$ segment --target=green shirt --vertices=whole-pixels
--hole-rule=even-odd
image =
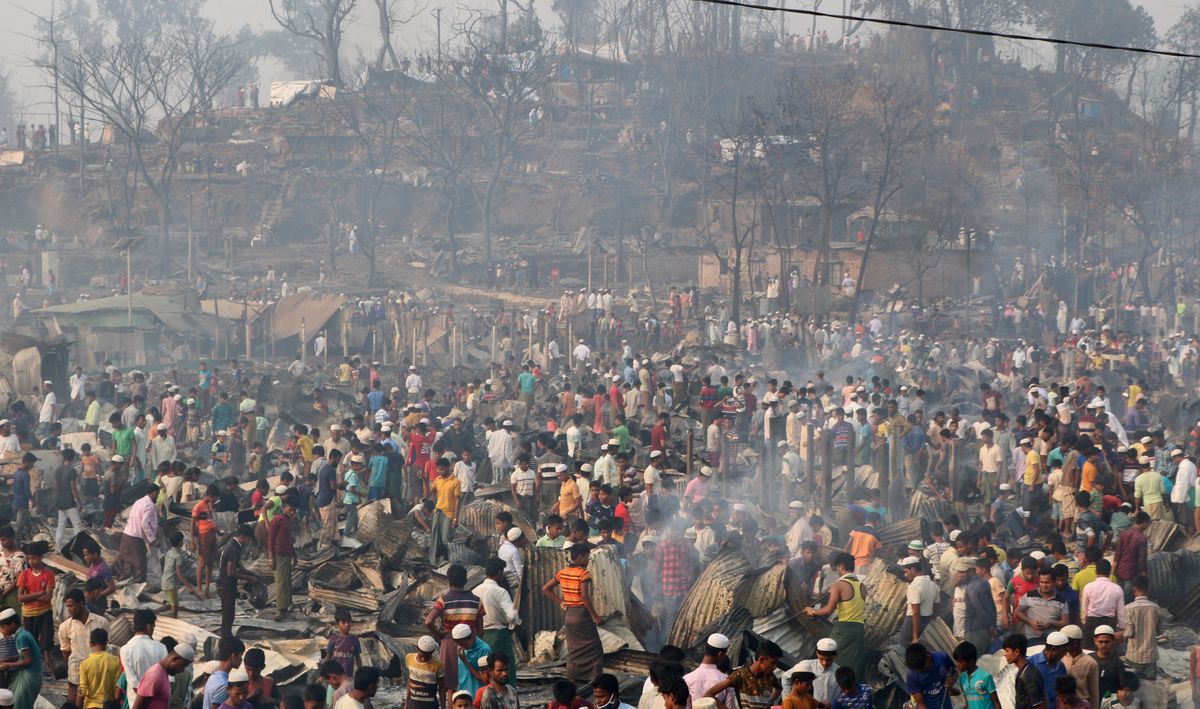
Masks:
[[[563,548],[567,539],[563,534],[554,539],[550,539],[547,535],[542,535],[536,542],[535,546],[541,548]]]
[[[135,434],[131,428],[125,427],[120,429],[113,429],[112,436],[114,449],[114,453],[122,456],[129,462],[133,453]]]
[[[619,450],[626,453],[629,449],[629,434],[627,426],[623,424],[612,429],[611,433],[612,437],[618,440],[619,446]]]
[[[100,404],[98,400],[93,400],[89,405],[87,409],[84,421],[85,425],[93,426],[98,425],[99,421]]]
[[[519,389],[524,393],[532,393],[535,387],[536,379],[532,373],[524,370],[517,378]]]
[[[1164,499],[1163,494],[1164,488],[1161,474],[1155,471],[1142,472],[1135,480],[1134,489],[1135,498],[1141,499],[1143,504],[1161,504]]]
[[[361,496],[351,491],[356,489],[361,490],[362,485],[357,472],[352,469],[346,472],[345,479],[346,491],[343,500],[344,504],[351,505],[357,505],[361,500]]]

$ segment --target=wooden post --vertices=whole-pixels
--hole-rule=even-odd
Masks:
[[[806,464],[808,501],[811,503],[816,497],[816,466],[817,450],[814,438],[814,428],[810,420],[805,425],[807,448],[807,459]]]
[[[323,367],[328,368],[329,351],[331,348],[331,343],[329,342],[328,331],[326,328],[323,333],[325,340],[325,346],[323,352]]]
[[[590,293],[592,289],[593,254],[589,249],[588,258],[587,285],[588,293]]]
[[[347,318],[345,316],[345,311],[343,310],[341,318],[340,329],[340,336],[342,348],[342,354],[344,358],[348,358],[348,351],[349,337],[348,333],[349,325]]]
[[[497,326],[493,320],[491,336],[491,349],[489,367],[489,371],[492,364],[496,362],[497,334]]]
[[[690,428],[689,427],[687,441],[687,452],[685,468],[686,472],[690,479],[692,473],[694,448],[694,429]]]
[[[218,355],[219,345],[220,339],[219,334],[220,324],[219,301],[214,295],[214,316],[213,339],[213,352],[212,357],[215,361]]]
[[[429,318],[427,313],[423,318],[421,323],[422,343],[422,355],[421,362],[422,366],[427,366],[428,362],[428,332]]]
[[[822,495],[821,506],[822,513],[827,515],[831,514],[832,489],[833,455],[832,435],[823,436],[824,441],[823,450],[821,495]]]
[[[307,337],[306,318],[302,317],[300,332],[300,360],[303,364],[306,360],[306,347]]]
[[[382,352],[382,365],[386,367],[388,364],[388,349],[389,351],[388,342],[389,338],[382,331],[382,327],[377,325],[376,330],[377,336],[380,340],[380,345]]]
[[[268,331],[269,353],[271,357],[274,357],[276,353],[275,348],[275,334],[274,330],[275,324],[275,308],[272,306],[270,317],[268,321]]]
[[[457,367],[460,361],[459,342],[459,334],[457,325],[452,327],[451,334],[451,367]]]
[[[248,310],[248,301],[244,299],[243,306],[244,306],[243,315],[245,330],[245,356],[247,360],[252,360],[251,327]]]
[[[877,457],[879,464],[878,476],[879,480],[879,490],[884,507],[890,506],[890,496],[891,456],[890,450],[891,448],[892,438],[890,435],[884,440],[883,449]]]
[[[533,358],[533,352],[532,348],[533,344],[533,323],[537,320],[531,320],[527,325],[527,340],[526,361],[531,361]]]

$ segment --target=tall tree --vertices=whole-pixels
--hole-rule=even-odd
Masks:
[[[335,86],[342,86],[343,78],[340,54],[345,35],[345,26],[355,11],[359,0],[268,0],[269,9],[276,22],[285,32],[314,44],[327,80]]]

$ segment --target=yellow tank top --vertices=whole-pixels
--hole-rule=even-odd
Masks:
[[[845,581],[852,587],[853,595],[849,600],[840,601],[836,608],[838,622],[848,623],[865,623],[865,601],[861,591],[862,582],[855,576],[848,574],[841,577],[838,581]]]

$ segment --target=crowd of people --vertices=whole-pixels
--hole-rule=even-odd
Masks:
[[[153,638],[155,614],[137,611],[133,638],[111,655],[106,631],[119,584],[148,582],[162,591],[164,613],[179,614],[181,593],[207,598],[214,583],[221,608],[216,663],[203,688],[203,706],[365,706],[382,682],[380,668],[364,666],[349,612],[336,608],[317,682],[293,697],[262,676],[261,652],[233,636],[239,585],[258,581],[245,564],[262,555],[274,570],[276,619],[293,615],[292,572],[301,555],[357,536],[362,506],[388,499],[396,517],[408,517],[434,568],[450,562],[463,508],[481,497],[507,502],[488,541],[483,582],[469,588],[467,567],[450,564],[447,590],[427,611],[428,634],[404,660],[407,703],[424,707],[517,708],[516,668],[526,642],[520,611],[535,599],[562,607],[567,663],[554,701],[565,707],[621,707],[619,681],[605,670],[589,561],[610,554],[654,620],[644,645],[658,655],[638,706],[870,707],[881,648],[867,645],[868,615],[866,577],[882,563],[908,583],[903,620],[892,639],[909,670],[905,685],[919,707],[944,707],[958,693],[972,706],[997,705],[996,679],[975,663],[999,652],[1014,667],[1016,706],[1131,706],[1139,681],[1155,679],[1162,617],[1148,579],[1149,525],[1174,521],[1194,533],[1200,427],[1177,430],[1159,408],[1195,371],[1197,349],[1182,331],[1162,332],[1108,312],[1049,317],[1037,306],[999,314],[1012,335],[1004,340],[973,336],[961,320],[867,318],[858,325],[811,321],[780,313],[736,323],[723,303],[703,304],[694,289],[672,289],[653,329],[614,330],[614,322],[650,322],[600,290],[563,293],[558,308],[502,318],[496,362],[473,377],[444,381],[439,371],[347,357],[323,371],[298,356],[287,385],[243,362],[155,374],[75,368],[64,402],[48,380],[36,400],[16,400],[0,423],[0,459],[12,467],[12,525],[0,530],[0,676],[19,707],[31,707],[51,663],[66,664],[70,704],[91,709],[117,702],[140,709],[190,705],[196,638]],[[727,654],[731,639],[714,633],[700,651],[670,644],[672,623],[710,564],[736,553],[760,567],[786,566],[808,598],[807,614],[830,623],[812,658],[789,657],[763,641],[739,668]],[[881,543],[879,529],[903,519],[914,495],[938,501],[946,512],[896,549]],[[302,392],[291,400],[320,425],[293,424],[285,445],[267,447],[274,420],[267,413],[288,385]],[[562,548],[565,567],[541,588],[530,588],[523,569],[528,546]],[[58,603],[48,557],[64,552],[85,562],[88,579]],[[763,365],[787,350],[805,353],[813,375],[789,381]],[[951,656],[928,648],[921,633],[941,617],[959,643]],[[77,533],[98,528],[121,533],[117,562],[110,570],[98,545]],[[159,534],[160,524],[181,512],[190,518],[188,531]],[[889,493],[864,482],[886,467],[894,472]],[[63,430],[96,434],[76,451]],[[45,470],[46,452],[57,451],[62,464]],[[699,347],[677,335],[699,328]]]

